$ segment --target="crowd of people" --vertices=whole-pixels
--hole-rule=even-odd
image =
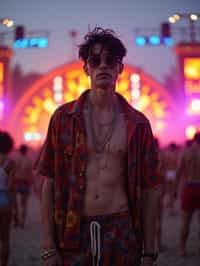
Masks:
[[[176,200],[180,198],[181,218],[181,225],[179,235],[179,256],[186,256],[186,244],[193,212],[200,209],[200,133],[196,133],[193,140],[181,147],[173,143],[166,147],[160,147],[159,140],[154,137],[148,119],[141,113],[130,106],[122,96],[115,92],[116,83],[118,76],[123,70],[123,59],[126,54],[126,49],[121,41],[112,30],[97,28],[86,35],[84,41],[79,48],[79,56],[82,60],[84,70],[91,80],[91,90],[85,91],[77,100],[60,106],[51,117],[46,139],[35,164],[29,153],[30,147],[24,144],[14,150],[14,142],[12,137],[8,132],[0,131],[0,255],[2,266],[7,266],[10,249],[10,226],[23,228],[26,226],[27,212],[32,210],[28,207],[30,194],[34,192],[39,198],[41,205],[43,239],[42,244],[42,258],[45,266],[73,266],[77,265],[116,266],[155,266],[158,252],[165,252],[166,247],[162,236],[163,208],[168,208],[171,216],[177,215],[174,205]],[[32,171],[34,163],[36,172]]]
[[[33,166],[32,159],[28,155],[28,151],[29,149],[27,145],[23,144],[15,150],[14,147],[14,139],[8,132],[4,131],[0,131],[0,258],[1,266],[6,266],[8,262],[8,259],[10,251],[10,236],[11,226],[16,227],[24,228],[26,221],[28,206],[28,200],[30,195],[31,189],[33,182]]]
[[[163,181],[162,184],[162,189],[158,203],[157,210],[157,244],[158,250],[163,251],[167,248],[162,244],[162,227],[163,207],[169,208],[169,215],[173,216],[177,216],[177,210],[175,210],[174,205],[177,199],[180,199],[181,221],[179,242],[179,246],[178,248],[180,256],[186,256],[186,243],[189,233],[190,226],[194,212],[200,210],[200,132],[197,132],[194,136],[193,140],[187,141],[184,146],[179,146],[174,143],[169,144],[169,146],[164,148],[159,148],[159,158],[158,173],[161,177]],[[199,238],[199,254],[200,252],[200,236]],[[200,212],[199,214],[199,227],[200,225]],[[157,147],[158,145],[158,140],[156,139]],[[166,201],[163,200],[165,196]]]
[[[170,216],[180,216],[180,221],[181,225],[179,235],[179,255],[186,256],[186,245],[193,214],[197,210],[199,213],[199,227],[200,225],[200,137],[200,133],[196,133],[192,142],[186,142],[185,146],[176,145],[175,143],[171,143],[167,146],[160,148],[158,139],[154,139],[159,152],[159,157],[158,174],[162,179],[162,187],[157,201],[156,222],[156,249],[160,252],[165,252],[168,248],[163,241],[162,233],[163,213],[163,209],[167,210]],[[16,150],[14,150],[14,142],[11,136],[8,132],[2,131],[0,134],[0,223],[1,265],[7,265],[9,251],[9,238],[11,226],[23,228],[25,226],[28,206],[28,200],[31,192],[41,201],[42,184],[44,180],[42,176],[37,177],[33,175],[33,167],[34,161],[28,153],[29,149],[27,145],[23,144]],[[180,201],[180,210],[174,207],[177,200]],[[200,242],[200,234],[199,236],[199,244]]]

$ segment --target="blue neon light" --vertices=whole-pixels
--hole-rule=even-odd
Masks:
[[[17,48],[15,49],[22,48],[47,48],[48,46],[48,38],[24,38],[26,39],[22,39],[16,40],[13,44],[13,48]]]
[[[174,42],[173,38],[168,37],[164,37],[162,41],[163,43],[164,44],[168,46],[173,46]]]
[[[150,45],[160,45],[161,41],[159,36],[155,35],[150,35],[152,36],[149,36],[148,40]]]
[[[145,36],[139,36],[137,37],[136,37],[135,41],[136,45],[141,46],[142,46],[146,45],[147,41]]]

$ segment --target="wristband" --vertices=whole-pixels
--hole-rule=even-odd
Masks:
[[[49,258],[50,257],[55,255],[57,251],[57,250],[53,248],[51,249],[44,250],[41,256],[42,259],[45,260]]]

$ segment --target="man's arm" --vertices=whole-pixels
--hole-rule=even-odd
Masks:
[[[155,252],[155,244],[156,224],[156,207],[159,196],[161,192],[161,187],[156,187],[158,188],[153,188],[146,190],[143,191],[143,228],[144,240],[143,253],[146,254],[154,254]],[[143,261],[142,265],[152,265],[154,260],[150,257],[145,257],[144,259],[143,257]]]
[[[158,173],[158,151],[152,132],[151,128],[149,123],[145,123],[141,128],[140,132],[142,141],[141,148],[141,165],[142,187],[142,218],[143,240],[143,255],[142,266],[152,266],[155,253],[156,252],[155,247],[156,219],[156,209],[157,203],[159,196],[161,184],[161,179]]]
[[[159,195],[159,188],[151,188],[153,189],[144,190],[143,195],[143,223],[144,243],[144,253],[151,253],[155,252],[154,244],[155,240],[155,230],[156,210],[156,206]]]
[[[43,233],[43,243],[42,241],[44,252],[42,253],[42,257],[44,260],[43,266],[61,266],[62,264],[62,260],[60,255],[57,249],[55,239],[55,232],[54,215],[53,196],[54,198],[53,187],[53,179],[45,177],[42,189],[41,206],[42,225]]]
[[[54,223],[54,211],[53,213],[54,208],[53,203],[53,179],[47,178],[45,176],[42,188],[41,205],[42,226],[43,228],[43,242],[42,244],[45,249],[54,248],[56,248],[55,238]]]

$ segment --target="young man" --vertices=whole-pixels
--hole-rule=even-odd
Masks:
[[[7,266],[9,257],[10,249],[10,229],[12,217],[12,210],[14,203],[15,205],[16,197],[14,183],[15,173],[15,169],[16,169],[14,161],[9,157],[9,153],[12,151],[14,142],[11,136],[6,132],[0,131],[0,265]]]
[[[51,119],[46,140],[42,150],[38,164],[39,171],[45,178],[42,195],[42,215],[44,235],[43,245],[44,249],[43,256],[45,266],[63,265],[67,266],[84,265],[118,265],[123,266],[138,265],[142,246],[144,254],[142,265],[152,266],[155,255],[154,250],[156,188],[158,183],[156,179],[157,155],[151,130],[148,120],[140,113],[131,107],[124,98],[115,92],[115,87],[118,76],[123,70],[123,58],[126,54],[126,49],[120,40],[115,36],[113,31],[96,28],[85,36],[85,40],[79,48],[79,57],[83,60],[85,73],[91,78],[91,89],[83,93],[78,100],[63,105],[55,112]]]
[[[200,132],[195,134],[193,143],[187,147],[183,153],[179,168],[178,167],[176,183],[175,195],[177,195],[178,187],[181,177],[185,178],[182,192],[181,205],[182,212],[181,221],[180,239],[179,246],[179,254],[182,256],[186,255],[186,243],[193,214],[195,210],[200,210]],[[200,232],[199,234],[199,253],[200,251]],[[199,229],[200,227],[200,213],[199,215]]]

